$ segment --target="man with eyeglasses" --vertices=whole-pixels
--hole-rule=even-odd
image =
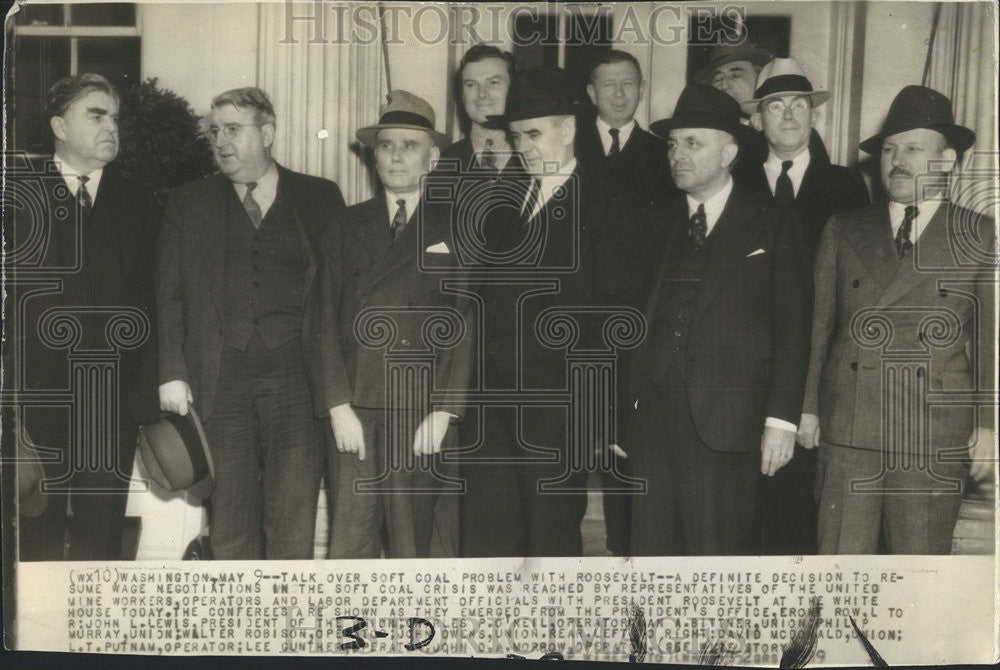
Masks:
[[[777,204],[793,208],[800,214],[806,256],[801,262],[810,266],[823,226],[832,215],[866,206],[870,203],[863,176],[858,170],[814,160],[808,143],[818,112],[816,108],[830,97],[829,91],[814,90],[797,60],[778,58],[765,65],[760,74],[755,96],[742,104],[742,112],[750,115],[751,125],[765,136],[769,156],[746,173],[748,185]],[[816,467],[815,453],[798,446],[791,462],[772,478],[762,478],[760,492],[761,551],[766,554],[815,554],[815,528],[816,512],[813,489]]]
[[[202,420],[215,466],[215,488],[212,496],[211,547],[215,559],[312,559],[317,501],[325,460],[323,424],[314,414],[305,368],[315,364],[311,342],[305,338],[304,307],[317,271],[317,243],[325,231],[337,225],[345,203],[336,183],[284,169],[271,158],[277,120],[267,94],[258,88],[238,88],[213,98],[209,137],[220,173],[182,187],[170,193],[160,238],[156,276],[159,325],[160,406],[162,410],[185,415],[193,404]]]

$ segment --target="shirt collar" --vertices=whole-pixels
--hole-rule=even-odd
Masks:
[[[278,173],[276,164],[273,160],[265,172],[256,180],[256,186],[254,190],[255,199],[262,198],[273,200],[276,194],[279,174]],[[241,200],[245,196],[248,184],[232,182]]]
[[[918,213],[914,220],[911,232],[911,242],[918,240],[923,231],[934,216],[945,198],[943,192],[936,197],[917,203]],[[889,200],[889,211],[893,237],[895,237],[902,223],[907,205]]]
[[[791,160],[793,164],[787,173],[793,185],[793,193],[797,195],[806,170],[810,162],[811,156],[807,146]],[[773,194],[776,188],[776,182],[782,171],[782,165],[784,161],[789,159],[782,159],[770,151],[768,157],[764,164],[764,168],[767,179]]]
[[[89,177],[85,187],[91,197],[91,201],[96,201],[98,189],[103,173],[103,167],[81,174],[73,168],[58,154],[54,154],[53,161],[57,166],[65,182],[71,193],[75,195],[78,191],[80,183],[79,177],[84,176]]]
[[[611,126],[607,123],[598,115],[596,118],[596,123],[599,133],[600,138],[604,147],[605,155],[609,152],[613,141],[610,134]],[[619,128],[619,145],[620,149],[624,148],[633,130],[636,126],[635,118]]]
[[[731,175],[722,189],[702,203],[690,195],[686,195],[689,213],[689,218],[695,214],[700,204],[704,204],[705,210],[707,229],[710,233],[723,211],[730,195],[733,189],[733,180]]]
[[[570,177],[576,168],[577,162],[575,157],[568,162],[562,165],[557,172],[546,174],[541,177],[533,177],[533,181],[540,181],[538,201],[532,215],[536,214],[551,198],[556,190],[568,181]],[[522,209],[527,203],[527,199],[530,195],[530,187]]]
[[[401,199],[405,201],[406,205],[407,221],[411,218],[419,206],[421,194],[419,189],[409,194],[403,195],[397,194],[386,187],[384,193],[388,210],[390,224],[395,216],[398,206],[397,201]]]

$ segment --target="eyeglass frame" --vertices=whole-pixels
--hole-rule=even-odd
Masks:
[[[759,104],[763,111],[775,118],[783,118],[786,110],[790,110],[794,116],[794,114],[808,111],[812,109],[812,104],[808,97],[803,95],[796,95],[790,104],[785,104],[780,97],[774,97],[763,101]],[[801,100],[805,105],[805,108],[797,110],[793,107]],[[781,106],[781,111],[777,113],[770,108],[776,104]]]
[[[227,141],[233,141],[244,127],[260,127],[264,124],[256,123],[245,124],[231,123],[227,123],[220,127],[216,126],[210,126],[203,134],[212,142],[216,142],[220,133],[224,136]]]

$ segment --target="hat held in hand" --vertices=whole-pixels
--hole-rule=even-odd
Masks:
[[[157,423],[140,426],[139,448],[143,463],[151,479],[168,492],[185,490],[201,500],[210,496],[214,487],[214,466],[202,426],[193,406],[189,405],[188,412],[185,416],[172,413],[167,414]]]

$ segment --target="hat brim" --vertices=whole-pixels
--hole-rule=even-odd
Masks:
[[[364,127],[356,131],[356,138],[364,145],[374,150],[378,131],[385,129],[406,129],[422,131],[430,135],[435,144],[439,149],[443,149],[451,144],[450,139],[442,133],[421,126],[408,124],[378,124]]]
[[[188,420],[197,437],[197,445],[187,444],[175,426],[169,427],[166,418],[157,424],[151,424],[140,427],[139,449],[144,469],[151,479],[166,491],[174,492],[183,490],[200,499],[208,498],[214,490],[214,464],[204,431],[196,411],[189,404]],[[191,461],[191,449],[199,449],[205,461],[206,471],[201,478],[188,482],[187,479],[193,479],[200,467]],[[180,449],[186,450],[188,455],[184,456]],[[186,429],[190,438],[190,428]]]
[[[955,124],[942,123],[926,125],[912,124],[905,124],[893,127],[885,128],[879,133],[860,143],[859,148],[869,154],[875,154],[879,152],[883,141],[886,137],[918,128],[925,128],[939,132],[944,135],[955,150],[960,153],[970,148],[975,142],[975,133],[969,128]]]
[[[533,109],[517,110],[512,113],[506,113],[503,115],[491,115],[486,118],[488,122],[507,126],[512,122],[538,118],[542,118],[554,116],[575,116],[587,110],[587,106],[576,102],[555,105],[540,109]]]
[[[744,50],[732,53],[709,63],[697,71],[694,77],[695,82],[703,84],[711,85],[714,72],[717,68],[730,63],[740,61],[748,61],[761,68],[773,59],[771,53],[758,47],[746,47]]]
[[[683,115],[650,123],[649,131],[664,140],[669,139],[669,132],[674,129],[687,128],[701,128],[718,130],[729,133],[739,142],[744,139],[747,128],[738,122],[734,126],[730,120],[708,114],[699,114],[695,116]]]
[[[743,114],[750,115],[755,113],[761,103],[770,99],[789,96],[802,97],[807,97],[811,98],[812,106],[816,107],[826,102],[830,97],[830,92],[823,90],[817,90],[813,91],[782,91],[769,94],[759,99],[748,100],[740,104]]]

